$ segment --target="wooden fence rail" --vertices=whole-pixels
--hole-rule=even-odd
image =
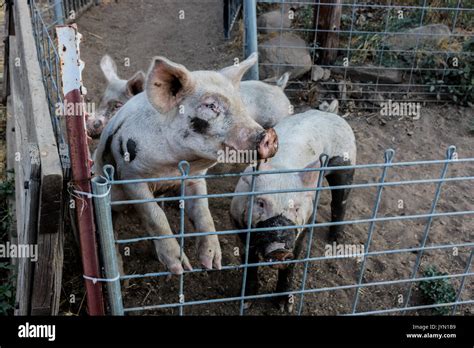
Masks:
[[[10,21],[7,25],[9,38],[5,41],[8,55],[4,60],[8,67],[8,88],[3,88],[7,91],[7,152],[9,157],[7,163],[14,172],[16,196],[16,243],[21,244],[34,244],[38,246],[38,261],[32,263],[30,259],[19,259],[16,263],[18,267],[17,282],[16,306],[15,315],[58,315],[61,285],[63,256],[62,197],[63,191],[63,174],[39,64],[33,34],[30,11],[26,0],[19,0],[7,5],[6,17]]]

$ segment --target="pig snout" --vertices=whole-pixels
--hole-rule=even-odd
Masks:
[[[86,123],[87,132],[90,137],[95,138],[99,138],[107,122],[106,121],[105,117],[101,116],[89,116]]]
[[[259,159],[265,159],[273,157],[276,153],[278,149],[278,137],[274,129],[270,128],[271,129],[266,130],[258,135],[257,140],[257,151]]]
[[[265,261],[269,262],[272,261],[285,261],[293,259],[294,257],[293,249],[295,244],[295,240],[296,230],[292,229],[280,229],[273,231],[261,232],[256,235],[256,243]],[[278,215],[258,223],[256,227],[259,228],[294,226],[295,224],[290,220],[281,215]],[[272,266],[273,268],[284,269],[288,264],[277,264]]]

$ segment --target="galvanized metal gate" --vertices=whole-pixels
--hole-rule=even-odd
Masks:
[[[307,169],[260,171],[231,174],[188,175],[189,164],[185,161],[180,163],[181,176],[171,177],[125,180],[114,179],[114,169],[111,165],[104,166],[105,177],[97,177],[93,179],[94,202],[98,221],[106,278],[101,280],[107,283],[112,314],[114,315],[168,308],[177,308],[179,315],[185,314],[186,307],[216,303],[235,302],[239,303],[239,315],[245,315],[245,301],[280,296],[287,296],[289,301],[297,302],[297,314],[302,315],[305,304],[305,295],[343,290],[354,290],[351,309],[346,315],[356,315],[402,313],[424,309],[449,307],[451,314],[456,314],[458,306],[474,304],[473,292],[463,292],[466,281],[474,275],[471,268],[474,251],[474,242],[428,245],[427,242],[433,220],[444,217],[473,218],[474,209],[438,212],[437,207],[443,184],[462,182],[472,182],[474,176],[447,177],[448,167],[464,164],[473,167],[474,158],[458,158],[455,147],[448,147],[445,160],[402,162],[392,162],[395,154],[393,150],[387,150],[384,155],[384,163],[367,164],[328,168],[328,156],[322,156],[323,166],[317,169]],[[214,235],[223,236],[243,233],[269,232],[289,227],[263,228],[255,228],[251,226],[251,220],[245,230],[226,230],[191,232],[185,231],[184,220],[184,205],[190,200],[202,198],[215,199],[232,197],[240,195],[247,196],[249,200],[249,213],[251,217],[256,195],[284,193],[288,192],[314,192],[314,204],[311,221],[304,225],[297,225],[289,228],[305,228],[309,233],[304,257],[295,260],[249,263],[247,258],[245,263],[238,265],[224,265],[222,271],[235,269],[242,270],[242,288],[240,297],[229,295],[219,298],[207,298],[203,300],[188,300],[184,296],[186,274],[208,271],[204,269],[194,269],[180,274],[179,291],[174,302],[134,307],[124,307],[122,297],[121,282],[134,279],[164,277],[172,274],[167,271],[149,273],[120,275],[115,246],[177,237],[183,249],[184,241],[203,235]],[[336,225],[347,225],[368,224],[368,232],[361,258],[360,269],[357,281],[349,285],[315,288],[308,287],[308,269],[311,264],[322,261],[341,260],[348,257],[347,255],[311,256],[313,236],[324,228]],[[149,202],[169,202],[180,201],[180,221],[179,234],[172,236],[144,236],[126,239],[115,239],[112,218],[112,207],[117,206],[141,204]],[[376,195],[370,218],[359,218],[338,222],[317,222],[316,218],[320,203],[321,191],[338,189],[352,188],[355,195],[359,189],[376,188]],[[282,293],[274,292],[255,295],[246,295],[245,286],[247,279],[247,270],[252,267],[277,265],[280,264],[302,265],[303,270],[300,289]],[[433,184],[437,186],[429,211],[411,215],[379,216],[379,209],[384,189],[392,187],[409,185],[415,186]],[[418,247],[381,250],[372,250],[371,243],[374,237],[374,226],[398,220],[415,220],[424,221],[425,227]],[[367,259],[383,255],[402,254],[409,255],[416,252],[416,259],[409,278],[378,281],[364,281]],[[163,181],[177,181],[181,183],[181,195],[172,197],[161,197],[147,200],[115,201],[111,200],[111,191],[115,186],[140,183],[153,183]],[[307,189],[303,188],[296,190],[274,190],[262,192],[255,191],[255,177],[262,174],[298,173],[317,170],[320,174],[316,187]],[[251,192],[198,195],[186,195],[183,189],[185,180],[239,177],[251,175]],[[420,276],[420,264],[424,253],[429,251],[460,250],[466,250],[463,256],[465,261],[464,271],[456,274],[448,274],[431,277]],[[424,305],[411,304],[412,290],[415,285],[428,280],[432,281],[442,279],[458,279],[459,283],[454,301]],[[403,300],[398,306],[362,311],[357,310],[362,289],[377,290],[389,285],[401,284],[405,286],[405,291],[401,293]],[[374,182],[328,187],[322,185],[324,173],[329,170],[340,170],[353,169],[357,171],[377,168],[381,170],[380,180]],[[409,168],[435,165],[442,165],[442,170],[438,178],[391,181],[386,181],[388,172],[394,168]],[[248,256],[249,244],[248,237],[244,250]]]

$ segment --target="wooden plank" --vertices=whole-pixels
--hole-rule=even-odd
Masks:
[[[22,79],[25,83],[23,91],[25,96],[30,98],[27,122],[33,140],[38,144],[41,160],[41,183],[39,213],[39,233],[55,233],[60,230],[61,220],[61,202],[63,181],[62,172],[58,149],[53,130],[39,63],[32,28],[30,11],[26,1],[17,1],[13,7],[14,13],[15,31],[19,48],[20,57],[23,66],[22,70],[23,74]]]
[[[58,149],[53,130],[34,39],[30,11],[26,1],[17,1],[13,7],[15,28],[21,68],[20,87],[21,94],[24,99],[26,122],[30,142],[37,143],[41,166],[39,180],[39,195],[37,227],[38,260],[35,265],[34,270],[33,286],[31,288],[31,315],[57,315],[59,309],[60,289],[62,274],[63,251],[62,206],[63,178]]]
[[[16,212],[17,230],[17,236],[16,243],[20,245],[32,245],[36,244],[39,194],[40,160],[38,146],[29,142],[24,102],[24,98],[19,87],[21,66],[17,66],[14,61],[18,55],[16,37],[9,36],[10,54],[10,69],[11,103],[7,118],[14,121],[14,146],[13,163],[15,170],[15,184],[17,208]],[[17,284],[15,314],[20,315],[28,315],[29,311],[34,267],[30,258],[20,258],[15,260],[17,265]]]

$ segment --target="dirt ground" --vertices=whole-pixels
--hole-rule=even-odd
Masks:
[[[146,70],[152,56],[163,55],[183,64],[190,69],[214,69],[232,64],[234,57],[241,57],[241,47],[223,39],[221,1],[133,1],[129,0],[93,8],[78,19],[78,26],[84,37],[81,54],[86,66],[83,77],[90,101],[98,101],[106,83],[98,67],[101,56],[108,52],[118,63],[130,58],[130,68],[119,63],[119,73],[126,78],[139,69]],[[420,120],[385,118],[377,114],[353,114],[346,117],[354,130],[358,145],[358,163],[381,163],[385,149],[392,148],[396,151],[394,162],[420,160],[443,159],[448,145],[456,145],[459,158],[474,157],[474,136],[469,133],[469,123],[473,113],[472,109],[446,105],[430,105],[422,106]],[[384,188],[378,217],[428,213],[435,190],[434,183]],[[242,272],[233,270],[184,275],[185,301],[190,301],[237,296],[240,292]],[[178,302],[179,276],[170,279],[146,277],[131,281],[123,293],[125,307],[144,306]],[[417,247],[421,240],[426,219],[376,223],[370,251]],[[313,262],[309,267],[306,289],[322,288],[357,283],[361,264],[354,259]],[[368,258],[363,282],[401,279],[409,277],[416,258],[416,253],[399,253]],[[463,217],[434,218],[426,245],[472,242],[474,238],[474,221],[471,214]],[[323,292],[305,295],[304,315],[331,315],[348,313],[351,307],[354,289]],[[470,181],[444,184],[436,210],[440,212],[470,210],[474,209],[474,184]],[[361,291],[358,312],[399,307],[398,294],[405,294],[406,285],[368,287]],[[124,257],[126,274],[136,274],[165,271],[157,260],[151,243],[129,244],[131,255]],[[83,310],[79,303],[69,304],[66,297],[73,291],[79,299],[83,294],[75,248],[70,241],[66,246],[67,251],[64,291],[63,312],[68,315]],[[463,273],[470,250],[460,248],[456,256],[452,249],[424,252],[420,269],[435,264],[440,271],[451,273]],[[363,188],[352,191],[346,219],[362,219],[370,217],[375,199],[376,189]],[[390,168],[387,181],[436,178],[441,174],[441,165]],[[234,315],[239,313],[239,302],[186,306],[183,313],[197,315]],[[218,231],[232,229],[229,217],[230,199],[211,199],[209,204]],[[117,219],[116,225],[121,239],[140,235],[140,222],[131,210]],[[363,244],[367,241],[368,224],[349,225],[340,243]],[[222,236],[223,265],[238,265],[241,261],[233,253],[234,247],[241,246],[235,236]],[[327,228],[315,229],[310,256],[323,256],[327,233]],[[269,300],[256,301],[246,313],[252,315],[275,315],[279,313]],[[210,193],[233,192],[237,180],[218,179],[207,181]],[[261,268],[261,293],[273,292],[276,284],[276,270]],[[355,183],[377,182],[382,169],[366,170],[356,172]],[[474,165],[458,163],[450,166],[448,176],[473,176]],[[330,221],[330,197],[327,191],[322,192],[318,221]],[[179,231],[179,211],[174,204],[166,204],[165,209],[174,232]],[[186,251],[193,265],[197,266],[193,239],[187,239]],[[177,314],[176,308],[130,313],[149,315]],[[474,287],[472,278],[467,277],[462,299],[471,299]],[[415,286],[410,305],[423,304],[419,291]],[[474,314],[474,306],[459,306],[457,314]],[[298,265],[295,289],[300,289],[303,266]],[[216,166],[211,172],[228,171],[230,166]],[[185,20],[178,20],[178,10],[184,10]],[[429,310],[409,314],[431,314]],[[192,231],[190,224],[186,221],[186,231]],[[457,287],[460,281],[456,279],[451,282]],[[403,208],[399,209],[399,200],[403,200]],[[237,173],[242,167],[230,168]],[[298,109],[305,109],[306,105],[298,105]]]

